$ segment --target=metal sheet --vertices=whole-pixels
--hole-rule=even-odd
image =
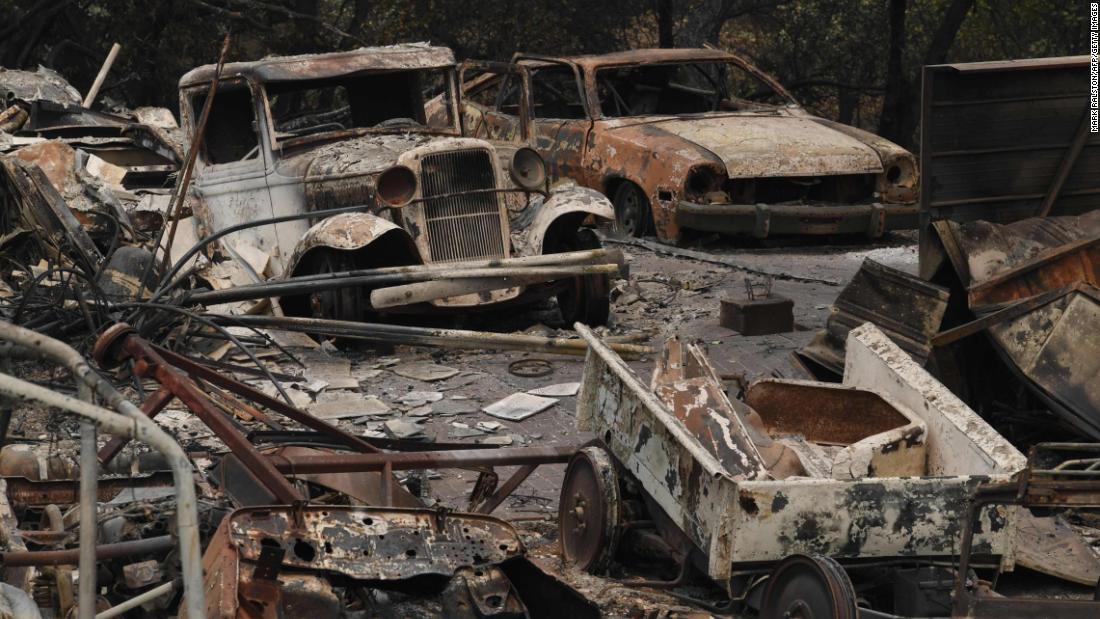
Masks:
[[[931,351],[930,338],[938,332],[947,306],[949,291],[945,289],[898,270],[880,264],[866,258],[860,269],[837,298],[824,330],[809,344],[795,353],[803,360],[825,371],[815,373],[817,378],[837,380],[843,372],[845,345],[849,331],[866,322],[873,323],[922,365]]]
[[[318,506],[302,508],[267,507],[238,510],[229,516],[228,539],[236,548],[242,561],[257,561],[264,547],[277,545],[287,550],[282,565],[297,569],[326,571],[364,580],[399,580],[427,574],[449,577],[460,567],[499,563],[524,552],[524,547],[516,531],[508,523],[489,516],[451,513],[441,510],[419,509],[390,509]]]
[[[1015,369],[1028,379],[1025,383],[1065,421],[1094,440],[1100,440],[1100,324],[1100,291],[1090,286],[1083,285],[1064,296],[1018,318],[993,326],[989,330],[995,344]]]

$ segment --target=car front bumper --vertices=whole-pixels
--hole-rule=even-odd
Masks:
[[[827,204],[815,205],[778,205],[702,204],[682,201],[677,204],[676,221],[681,228],[729,234],[749,234],[758,238],[785,234],[808,235],[863,234],[876,239],[889,230],[917,228],[918,224],[918,208],[916,203],[899,205],[878,203],[846,205]]]

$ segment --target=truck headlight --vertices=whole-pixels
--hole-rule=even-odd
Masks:
[[[415,173],[406,166],[397,165],[389,168],[380,174],[377,181],[376,192],[378,199],[385,205],[392,208],[400,208],[405,206],[414,198],[417,188],[417,181]]]
[[[547,176],[545,163],[541,156],[533,149],[527,147],[523,147],[516,150],[511,161],[509,173],[514,183],[523,190],[532,192],[544,189]]]

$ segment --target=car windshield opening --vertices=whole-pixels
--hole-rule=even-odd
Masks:
[[[266,88],[277,140],[335,131],[362,129],[377,131],[447,131],[455,129],[451,103],[452,68],[434,70],[373,72],[327,79],[268,84]]]
[[[629,116],[697,114],[711,112],[770,108],[790,102],[764,81],[736,64],[727,62],[691,62],[641,65],[601,69],[595,74],[602,115],[609,118]]]

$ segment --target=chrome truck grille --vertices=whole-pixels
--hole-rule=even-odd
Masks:
[[[491,192],[482,192],[463,195],[449,195],[495,187],[493,161],[488,150],[469,149],[427,155],[421,159],[421,175],[424,217],[431,262],[440,262],[505,257],[502,217],[498,194]]]

